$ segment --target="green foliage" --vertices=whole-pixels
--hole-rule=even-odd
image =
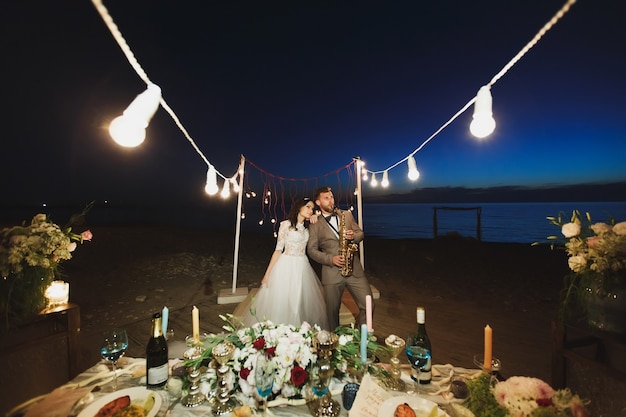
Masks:
[[[507,417],[507,410],[497,402],[491,391],[491,374],[483,373],[475,379],[467,381],[467,386],[470,394],[466,404],[465,404],[476,416],[487,417]]]

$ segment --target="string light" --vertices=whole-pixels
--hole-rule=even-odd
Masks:
[[[474,108],[473,119],[469,128],[471,133],[478,138],[484,138],[490,135],[495,130],[496,124],[495,120],[492,115],[492,98],[490,90],[490,86],[487,85],[480,88],[477,94],[474,104]]]
[[[240,187],[238,181],[237,183],[237,178],[235,174],[230,180],[230,181],[232,184],[233,188],[233,192],[238,194],[240,190]]]
[[[224,184],[221,192],[221,196],[223,199],[227,199],[230,195],[230,181],[228,180],[224,180]]]
[[[376,180],[376,175],[377,174],[373,173],[372,174],[371,182],[370,183],[372,187],[377,187],[378,183],[377,178]]]
[[[385,170],[383,173],[383,177],[381,182],[381,186],[385,188],[387,188],[389,185],[388,170]]]
[[[205,187],[205,192],[209,195],[215,195],[219,190],[218,186],[217,185],[217,178],[216,171],[213,165],[210,165],[207,174],[207,179]]]
[[[150,83],[144,92],[140,94],[134,99],[121,116],[116,117],[109,125],[109,132],[114,141],[120,145],[126,147],[135,147],[141,144],[145,140],[146,134],[146,129],[159,106],[161,98],[161,89],[157,85]]]
[[[415,158],[411,155],[410,155],[407,161],[408,165],[408,178],[413,181],[417,180],[419,178],[420,174],[417,168]]]

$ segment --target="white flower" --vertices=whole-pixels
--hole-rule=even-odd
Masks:
[[[612,231],[616,234],[622,236],[626,235],[626,222],[619,222],[613,226]]]
[[[579,235],[581,231],[581,224],[577,223],[570,222],[563,225],[561,231],[563,235],[567,238],[571,238]]]
[[[596,235],[601,235],[608,232],[612,230],[611,226],[607,225],[609,224],[599,222],[594,224],[590,226]]]
[[[582,272],[586,266],[587,265],[587,261],[584,257],[580,255],[575,255],[577,256],[571,256],[568,260],[568,265],[572,271],[577,272]]]

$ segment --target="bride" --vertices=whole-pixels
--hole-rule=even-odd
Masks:
[[[309,235],[308,224],[313,216],[314,204],[309,198],[295,200],[286,219],[280,223],[275,251],[273,253],[257,294],[251,303],[250,310],[243,315],[242,321],[246,326],[250,326],[258,321],[269,320],[278,324],[291,324],[299,327],[305,321],[312,325],[317,324],[323,329],[329,330],[322,286],[306,255],[306,248]]]

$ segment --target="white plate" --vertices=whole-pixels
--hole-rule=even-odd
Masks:
[[[155,404],[146,417],[154,417],[160,409],[162,401],[161,396],[156,392],[149,390],[145,387],[134,387],[113,392],[99,398],[82,410],[78,416],[79,417],[94,417],[102,407],[109,402],[126,395],[130,395],[131,403],[135,400],[138,405],[142,405],[151,393],[154,393],[155,400]]]
[[[415,411],[417,417],[427,417],[434,407],[439,407],[436,403],[420,397],[412,396],[394,396],[384,401],[381,405],[378,412],[378,417],[394,417],[394,414],[398,405],[406,403]],[[448,416],[443,410],[438,409],[438,417]]]

